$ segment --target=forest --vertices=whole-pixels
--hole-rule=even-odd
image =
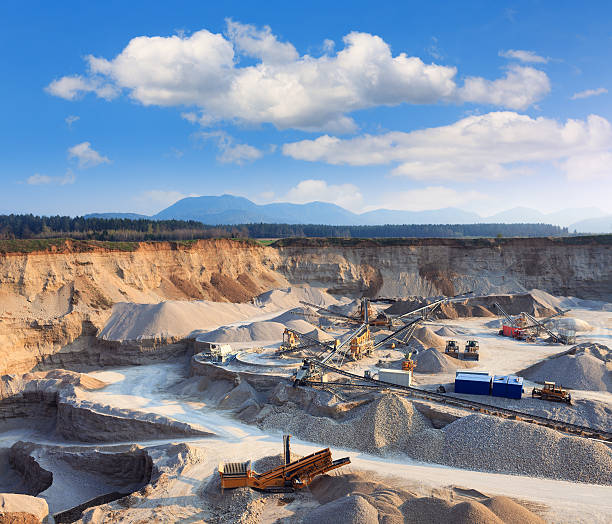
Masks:
[[[264,223],[209,226],[197,221],[108,218],[92,218],[61,216],[37,216],[30,214],[0,215],[0,239],[36,239],[67,238],[108,241],[139,241],[186,240],[213,238],[238,238],[271,239],[300,237],[317,238],[419,238],[524,237],[569,236],[569,229],[547,224],[419,224],[360,226],[341,226],[314,224],[268,224]]]

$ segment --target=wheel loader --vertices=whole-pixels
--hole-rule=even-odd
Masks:
[[[446,346],[445,350],[445,354],[458,359],[459,357],[459,352],[460,350],[457,341],[453,340],[448,340]]]
[[[571,405],[571,394],[560,386],[556,385],[555,382],[545,382],[543,388],[534,388],[532,391],[532,398],[539,398],[545,400],[560,402],[565,402]]]
[[[465,346],[465,350],[462,356],[461,355],[462,360],[472,360],[479,361],[479,345],[478,341],[472,340],[468,340]]]

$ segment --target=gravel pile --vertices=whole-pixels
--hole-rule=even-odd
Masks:
[[[582,390],[595,391],[607,391],[612,392],[612,362],[608,361],[612,356],[612,352],[605,346],[597,344],[583,344],[572,349],[574,354],[569,353],[542,361],[528,368],[521,373],[525,378],[535,382],[553,381],[565,387]]]
[[[367,405],[352,410],[349,415],[339,422],[327,417],[310,415],[297,408],[286,406],[267,406],[262,409],[257,419],[260,426],[265,430],[280,429],[299,438],[331,446],[347,447],[375,453],[399,451],[405,447],[409,441],[410,436],[431,427],[427,418],[415,410],[411,402],[395,394],[383,394]]]
[[[507,420],[483,415],[471,415],[462,418],[446,426],[439,432],[443,434],[443,442],[438,438],[429,441],[429,450],[425,445],[426,453],[422,460],[428,460],[433,456],[438,456],[441,463],[461,468],[485,470],[496,472],[526,475],[600,484],[612,484],[612,450],[604,444],[576,437],[566,436],[559,432],[527,423]],[[416,446],[406,451],[418,459]]]
[[[441,351],[444,351],[446,344],[445,340],[439,336],[428,327],[427,326],[423,326],[416,329],[414,333],[413,337],[419,340],[425,347],[429,348],[433,347]]]
[[[429,348],[418,353],[415,358],[417,365],[414,372],[425,373],[449,373],[463,367],[459,361],[440,352],[434,348]]]
[[[357,495],[352,495],[346,497],[340,498],[319,507],[314,510],[303,520],[303,524],[337,524],[341,523],[360,524],[379,524],[378,512],[364,497]]]
[[[445,326],[434,332],[441,337],[453,337],[458,335],[457,331],[456,331],[449,327]]]

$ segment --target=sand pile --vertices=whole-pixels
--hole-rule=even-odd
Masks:
[[[554,331],[559,331],[568,330],[578,332],[588,332],[594,329],[589,323],[583,320],[575,318],[555,318],[546,323],[546,326]]]
[[[414,359],[417,362],[417,366],[414,372],[425,373],[451,373],[460,368],[468,367],[464,364],[469,364],[450,357],[443,353],[441,353],[434,348],[430,348],[419,352]]]
[[[524,370],[519,374],[532,381],[542,383],[546,381],[553,381],[567,388],[594,391],[607,391],[612,392],[612,351],[605,346],[597,344],[583,344],[571,349],[569,353],[548,359],[538,363]]]
[[[225,303],[206,301],[168,301],[152,304],[118,303],[113,306],[112,314],[98,336],[107,340],[139,340],[158,339],[165,340],[184,337],[194,332],[210,330],[226,325],[290,308],[300,306],[300,300],[305,300],[316,304],[325,306],[339,303],[336,299],[324,291],[306,286],[300,286],[279,290],[274,290],[258,296],[252,304]]]
[[[313,510],[302,522],[305,524],[336,524],[341,523],[364,524],[379,524],[378,512],[364,497],[357,495],[352,495],[337,499]]]
[[[243,343],[258,341],[278,341],[282,340],[284,331],[286,327],[297,331],[304,334],[311,333],[318,335],[318,330],[311,323],[295,318],[283,324],[279,322],[269,321],[254,322],[249,324],[238,326],[222,327],[212,331],[201,333],[199,336],[204,340],[212,342],[234,343],[238,342]]]
[[[457,331],[449,327],[445,326],[434,332],[441,337],[453,337],[458,335]]]
[[[437,488],[430,496],[421,497],[399,486],[395,479],[381,478],[369,471],[319,476],[311,485],[310,490],[315,499],[322,505],[314,510],[311,517],[303,522],[332,522],[329,518],[335,514],[360,519],[346,522],[380,522],[388,524],[411,523],[428,524],[432,523],[491,524],[507,523],[544,524],[544,520],[521,505],[504,496],[489,497],[477,491],[452,488]],[[345,522],[338,519],[333,522]]]
[[[305,301],[319,306],[326,307],[340,304],[340,301],[322,289],[306,285],[302,286],[294,286],[283,289],[277,289],[263,293],[254,299],[254,303],[259,307],[268,308],[272,306],[277,309],[285,309],[301,306],[300,301]]]
[[[612,484],[612,450],[604,444],[576,437],[566,436],[559,432],[530,424],[481,415],[470,415],[457,420],[439,430],[429,430],[412,438],[406,452],[418,459],[450,465],[456,467],[479,470],[484,468],[488,471],[559,479],[600,484]]]
[[[104,382],[88,375],[62,369],[50,370],[52,371],[30,373],[23,375],[23,380],[27,381],[32,380],[51,380],[56,381],[56,385],[60,388],[66,385],[74,385],[87,390],[93,390],[100,389],[108,385]]]
[[[425,347],[430,348],[434,348],[440,351],[444,351],[446,344],[445,340],[439,336],[435,333],[430,328],[426,326],[422,326],[417,328],[414,332],[413,337],[419,340]]]

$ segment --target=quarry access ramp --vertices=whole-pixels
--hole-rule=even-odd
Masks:
[[[314,360],[308,361],[314,366],[324,370],[342,375],[354,380],[358,380],[367,384],[340,383],[313,381],[303,381],[307,385],[317,387],[355,387],[371,389],[390,389],[416,397],[437,403],[470,410],[483,414],[535,424],[580,437],[612,443],[612,433],[605,431],[526,413],[470,400],[448,396],[444,394],[425,390],[409,386],[403,386],[371,378],[367,378]]]

